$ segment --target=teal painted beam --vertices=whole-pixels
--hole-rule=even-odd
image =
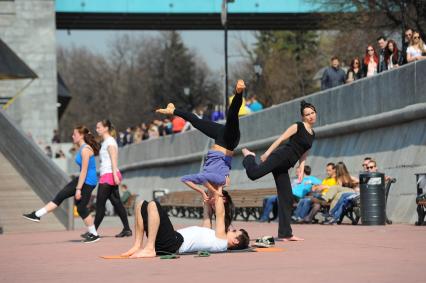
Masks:
[[[142,13],[152,14],[154,13],[169,14],[212,14],[221,12],[222,0],[56,0],[56,12],[65,13]],[[305,0],[236,0],[228,5],[229,13],[302,13],[325,12],[330,12],[320,6],[311,3]]]

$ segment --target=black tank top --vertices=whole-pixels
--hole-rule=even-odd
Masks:
[[[301,122],[296,122],[297,126],[297,131],[294,135],[290,137],[289,141],[286,144],[286,146],[291,148],[293,152],[297,155],[298,159],[306,152],[311,148],[315,137],[315,133],[312,129],[313,134],[310,134],[306,129],[303,123]]]

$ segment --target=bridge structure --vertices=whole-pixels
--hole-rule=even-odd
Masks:
[[[92,0],[57,0],[55,4],[57,29],[83,30],[88,29],[139,30],[219,30],[224,29],[221,22],[222,0],[206,0],[202,1],[184,0],[158,0],[154,1],[144,0],[118,0],[114,1]],[[337,12],[307,0],[228,0],[228,29],[237,30],[312,30],[328,28],[324,25],[324,19]]]

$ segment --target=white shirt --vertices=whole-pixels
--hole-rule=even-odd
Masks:
[[[223,239],[217,238],[215,234],[215,230],[206,227],[193,226],[182,229],[176,231],[183,235],[184,241],[179,249],[179,253],[185,253],[202,251],[215,252],[222,252],[227,250],[228,244],[227,239]]]
[[[413,47],[415,46],[409,46],[407,49],[407,54],[409,54],[413,57],[422,56],[422,51],[419,49]]]
[[[118,146],[116,140],[112,137],[108,137],[107,139],[103,141],[99,154],[100,160],[100,174],[101,176],[108,173],[112,173],[112,165],[111,158],[109,154],[108,149],[109,146],[113,146],[117,148],[118,150]]]

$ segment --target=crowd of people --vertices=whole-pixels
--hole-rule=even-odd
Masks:
[[[164,136],[188,131],[193,128],[189,122],[178,116],[173,116],[170,118],[160,119],[156,119],[149,123],[142,123],[139,125],[133,127],[129,127],[124,131],[119,131],[117,138],[117,142],[120,147],[132,144],[137,144],[144,140],[153,139]],[[218,106],[209,105],[208,107],[204,106],[197,107],[191,112],[199,118],[206,121],[219,122],[224,121],[225,115],[222,106],[216,105]],[[243,104],[240,109],[239,114],[240,117],[263,110],[263,106],[261,102],[258,101],[255,95],[243,100]],[[229,98],[232,102],[232,97]]]
[[[406,28],[404,42],[401,48],[399,48],[397,42],[391,39],[387,39],[384,35],[377,38],[377,46],[370,44],[366,47],[364,55],[360,57],[356,57],[352,59],[349,68],[346,73],[340,66],[340,62],[339,58],[335,56],[331,58],[331,66],[324,70],[321,81],[321,90],[327,89],[355,81],[366,77],[370,77],[382,72],[393,69],[408,63],[420,60],[426,59],[426,47],[424,42],[420,36],[419,32],[410,28]]]
[[[296,175],[292,180],[292,191],[294,200],[293,205],[294,209],[292,215],[292,223],[307,224],[315,223],[319,221],[314,217],[320,212],[322,207],[330,208],[323,210],[322,217],[322,224],[337,224],[341,218],[345,208],[349,203],[349,201],[359,195],[360,191],[359,182],[358,178],[350,174],[344,162],[335,163],[331,162],[326,165],[325,171],[326,177],[322,180],[311,175],[311,166],[305,165],[304,169],[304,178],[300,183],[298,179],[300,169],[297,167],[295,171]],[[277,196],[269,196],[264,201],[263,213],[260,219],[261,222],[269,222],[275,218],[274,211],[278,207]],[[361,173],[369,172],[371,173],[378,172],[377,162],[369,156],[363,160]],[[390,177],[386,176],[384,180],[388,181]]]

